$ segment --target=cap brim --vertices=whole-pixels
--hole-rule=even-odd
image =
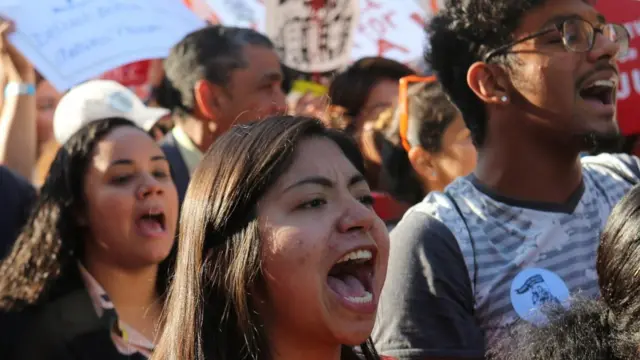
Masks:
[[[152,129],[160,119],[170,114],[170,110],[162,108],[148,107],[144,110],[144,113],[140,114],[140,120],[139,125],[140,123],[145,131],[148,131]]]

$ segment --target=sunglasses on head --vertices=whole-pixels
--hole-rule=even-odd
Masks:
[[[408,137],[407,136],[409,124],[408,101],[408,88],[411,83],[431,83],[437,80],[435,76],[429,76],[425,77],[421,76],[412,75],[404,77],[399,80],[399,95],[398,99],[399,113],[399,136],[403,147],[408,153],[412,147],[408,141]]]

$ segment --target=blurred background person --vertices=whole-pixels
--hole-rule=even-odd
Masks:
[[[38,73],[36,73],[36,89],[35,93],[37,116],[36,121],[38,157],[40,157],[45,151],[50,142],[55,141],[53,128],[54,114],[57,106],[62,96],[53,86],[50,82],[45,79]]]
[[[27,222],[31,209],[37,197],[36,190],[29,181],[5,166],[0,165],[0,197],[1,201],[0,212],[0,262],[5,257],[13,245],[22,228]]]
[[[415,74],[414,70],[405,65],[393,60],[380,57],[367,57],[357,61],[335,76],[330,85],[328,94],[331,106],[341,108],[340,114],[334,115],[335,122],[334,126],[345,129],[348,133],[353,135],[360,145],[363,154],[376,153],[375,143],[371,137],[371,133],[367,133],[367,138],[363,137],[363,130],[376,121],[381,113],[388,109],[396,107],[398,96],[398,82],[400,78]],[[380,169],[380,160],[370,156],[365,158],[367,180],[374,191],[378,190]]]
[[[0,91],[1,104],[0,119],[0,163],[9,168],[28,180],[32,179],[34,166],[38,156],[38,128],[37,121],[40,117],[37,111],[36,102],[36,73],[33,67],[29,62],[6,38],[14,31],[15,23],[0,18],[0,83],[5,91]],[[42,112],[42,142],[52,134],[46,132],[47,115]]]
[[[439,83],[432,77],[408,77],[403,82],[408,89],[403,97],[399,100],[400,104],[395,113],[392,124],[385,130],[382,151],[382,171],[386,189],[397,199],[411,205],[418,203],[431,191],[443,191],[446,186],[459,176],[465,176],[471,173],[475,167],[477,154],[469,132],[458,109],[450,102]]]
[[[370,360],[378,358],[368,338],[374,323],[378,297],[384,282],[389,243],[386,229],[372,209],[372,195],[363,174],[363,160],[354,141],[341,132],[325,128],[319,120],[302,117],[281,116],[248,125],[238,125],[219,138],[209,150],[194,175],[182,210],[178,262],[168,305],[168,319],[153,360],[238,359],[361,359],[353,348],[358,345],[364,359]]]
[[[190,177],[210,145],[234,124],[262,118],[268,115],[285,112],[285,98],[282,88],[283,75],[280,60],[273,48],[273,43],[264,35],[250,29],[213,25],[191,33],[174,46],[164,63],[165,77],[163,85],[164,94],[157,99],[159,105],[172,111],[175,126],[161,143],[171,165],[172,173],[182,203]]]
[[[4,312],[0,322],[2,359],[129,359],[133,356],[147,357],[153,350],[157,330],[162,326],[161,315],[172,262],[171,252],[174,242],[178,210],[176,187],[171,180],[168,162],[152,138],[133,123],[122,118],[110,118],[92,122],[70,137],[58,153],[29,220],[8,257],[0,264],[0,309]]]

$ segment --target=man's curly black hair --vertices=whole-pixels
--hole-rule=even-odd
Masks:
[[[637,359],[639,354],[638,349],[637,336],[630,332],[617,330],[617,324],[619,320],[604,301],[577,297],[572,299],[570,308],[566,309],[560,305],[549,305],[544,313],[548,316],[549,323],[541,326],[536,326],[522,321],[512,328],[508,336],[503,336],[490,350],[487,357],[491,360],[627,360]]]
[[[486,112],[484,106],[467,84],[467,72],[472,64],[481,60],[486,53],[512,40],[512,34],[518,26],[525,13],[544,4],[548,0],[448,0],[444,9],[433,18],[427,30],[430,44],[425,54],[425,58],[454,104],[459,108],[470,131],[476,146],[482,146],[486,131]]]

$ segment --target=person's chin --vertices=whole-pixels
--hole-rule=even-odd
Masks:
[[[357,346],[366,342],[373,330],[374,320],[369,321],[367,320],[350,320],[345,319],[335,325],[333,333],[337,343],[348,346]]]
[[[577,140],[581,142],[582,151],[594,151],[597,149],[612,149],[617,148],[618,144],[621,140],[621,136],[617,126],[614,122],[611,126],[604,126],[594,127],[590,130],[582,131],[576,134]]]

